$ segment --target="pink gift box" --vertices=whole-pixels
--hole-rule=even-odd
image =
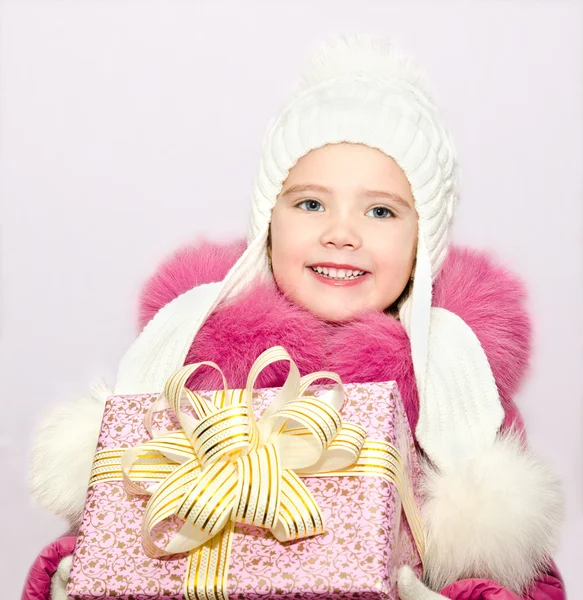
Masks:
[[[420,575],[421,561],[395,485],[379,476],[331,476],[302,478],[321,509],[326,525],[325,533],[312,537],[281,543],[268,530],[245,524],[236,524],[227,560],[226,595],[232,600],[252,600],[267,596],[271,599],[324,600],[342,597],[397,600],[396,581],[398,568],[407,563]],[[189,595],[185,583],[189,576],[189,555],[183,553],[160,559],[148,557],[142,547],[141,526],[148,497],[129,495],[121,480],[95,483],[89,489],[66,594],[72,599],[181,600],[187,597],[228,599],[212,590]],[[346,399],[341,411],[342,418],[365,427],[367,437],[387,441],[399,451],[414,493],[419,479],[419,466],[411,433],[396,382],[345,385]],[[111,396],[106,404],[97,450],[131,447],[150,440],[142,418],[157,396],[140,394],[131,396]],[[258,417],[278,390],[260,388],[253,395],[255,413]],[[308,393],[318,396],[332,387],[326,384],[309,388]],[[166,429],[176,422],[162,414]],[[198,392],[211,400],[214,392]]]

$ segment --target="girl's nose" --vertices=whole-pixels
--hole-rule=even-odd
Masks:
[[[321,242],[324,247],[341,249],[346,247],[356,249],[360,247],[362,243],[361,237],[351,224],[349,219],[337,219],[330,223],[321,236]]]

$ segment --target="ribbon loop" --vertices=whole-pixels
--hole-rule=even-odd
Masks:
[[[282,473],[281,462],[278,450],[273,444],[267,444],[237,460],[239,488],[233,517],[236,522],[247,523],[270,529],[274,526],[278,516],[281,498],[281,479]]]
[[[272,530],[273,535],[281,542],[319,534],[325,532],[324,521],[320,509],[312,495],[300,478],[292,470],[285,470],[282,477],[282,508],[278,522]]]
[[[248,407],[244,405],[233,405],[221,409],[202,420],[194,429],[191,437],[192,445],[196,454],[203,465],[209,464],[229,455],[234,456],[246,451],[250,445],[249,415]]]
[[[230,517],[235,499],[237,483],[237,470],[234,463],[226,461],[217,461],[203,471],[201,475],[182,499],[177,508],[176,515],[193,526],[196,533],[193,548],[204,543],[224,527]]]

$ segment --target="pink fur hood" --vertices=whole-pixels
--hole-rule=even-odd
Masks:
[[[244,387],[249,369],[261,352],[274,345],[283,345],[296,362],[302,375],[312,371],[330,370],[339,374],[345,383],[394,380],[398,382],[413,432],[418,416],[418,400],[408,337],[399,321],[379,311],[371,311],[348,323],[336,324],[325,322],[293,303],[278,291],[274,283],[257,285],[227,305],[220,306],[200,330],[188,353],[187,364],[207,360],[216,362],[224,372],[231,387]],[[522,430],[522,419],[512,399],[527,371],[531,346],[531,324],[525,305],[525,290],[519,280],[485,254],[474,250],[452,248],[434,287],[434,305],[456,313],[473,329],[484,348],[494,374],[506,414],[504,429],[514,423]],[[206,242],[183,248],[162,265],[146,284],[140,297],[140,326],[144,326],[161,307],[194,286],[221,280],[245,249],[244,241],[221,245]],[[262,373],[257,385],[261,387],[279,387],[285,380],[287,366],[277,363]],[[219,384],[219,374],[209,369],[197,373],[189,383],[193,389],[215,389]]]

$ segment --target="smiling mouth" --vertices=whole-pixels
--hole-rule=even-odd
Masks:
[[[349,281],[358,279],[366,275],[369,272],[360,270],[338,269],[315,266],[311,266],[310,269],[317,274],[325,278],[340,281]]]

